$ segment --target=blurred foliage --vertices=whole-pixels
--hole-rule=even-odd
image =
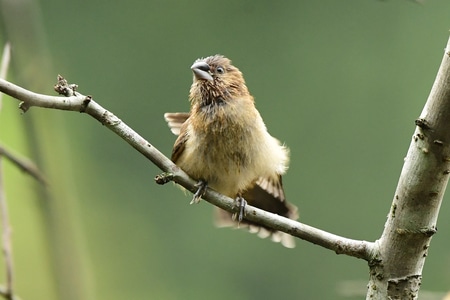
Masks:
[[[188,111],[187,96],[192,78],[189,67],[196,58],[219,53],[228,56],[241,70],[271,133],[291,148],[291,167],[283,182],[289,200],[299,206],[302,222],[351,238],[373,241],[380,237],[414,127],[414,120],[420,113],[433,83],[448,38],[450,1],[430,0],[420,4],[409,1],[237,1],[68,1],[42,0],[38,2],[15,1],[30,9],[16,11],[17,15],[4,14],[12,1],[0,0],[0,41],[13,40],[13,70],[11,80],[37,92],[51,93],[58,72],[114,113],[169,156],[175,139],[162,118],[164,111]],[[227,299],[361,299],[364,294],[369,269],[364,261],[342,256],[299,240],[293,251],[239,230],[217,229],[212,224],[212,207],[205,203],[189,207],[190,197],[173,186],[157,186],[152,178],[161,171],[87,115],[34,108],[22,116],[16,108],[17,101],[6,98],[0,117],[0,140],[17,151],[34,157],[51,179],[51,192],[45,191],[9,165],[5,175],[13,229],[17,292],[24,299]],[[442,207],[438,234],[433,239],[424,270],[422,290],[446,292],[450,278],[449,224],[444,220],[450,209],[447,196]],[[342,291],[343,282],[362,282],[361,295],[352,297],[351,291]],[[15,32],[5,29],[14,18],[21,21]],[[50,200],[36,197],[48,193],[57,195]],[[60,278],[62,269],[75,278]],[[31,19],[39,23],[24,24]]]

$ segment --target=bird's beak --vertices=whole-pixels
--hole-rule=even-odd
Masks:
[[[197,80],[204,80],[213,81],[213,78],[210,73],[210,69],[209,65],[206,62],[202,61],[198,61],[200,62],[195,62],[191,67],[192,72],[193,70],[194,75]]]

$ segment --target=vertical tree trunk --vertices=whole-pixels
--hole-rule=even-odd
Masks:
[[[437,232],[437,220],[440,207],[450,174],[450,40],[449,40],[438,74],[426,104],[420,116],[416,121],[416,128],[403,167],[383,234],[377,242],[375,257],[369,264],[370,268],[370,279],[368,287],[367,299],[418,299],[418,293],[421,281],[423,267],[432,236]]]

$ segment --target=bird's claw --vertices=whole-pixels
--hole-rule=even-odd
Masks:
[[[191,201],[190,204],[196,204],[200,202],[201,198],[204,194],[206,190],[207,186],[207,182],[203,180],[199,180],[196,184],[195,186],[198,187],[197,191],[195,192]]]
[[[245,208],[247,204],[247,202],[243,197],[239,196],[235,199],[235,202],[234,207],[236,207],[240,210],[237,212],[233,213],[232,218],[234,220],[238,219],[237,220],[238,224],[238,227],[240,223],[243,219],[245,215]]]

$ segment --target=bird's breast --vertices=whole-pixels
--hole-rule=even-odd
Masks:
[[[207,181],[210,186],[218,191],[231,197],[235,197],[238,191],[255,180],[255,174],[249,174],[253,157],[252,148],[254,131],[248,121],[243,122],[241,119],[231,115],[225,111],[223,105],[215,108],[214,114],[209,110],[201,114],[196,115],[191,118],[191,123],[187,129],[189,137],[184,152],[183,156],[179,164],[188,174],[197,179],[202,179]]]
[[[203,110],[191,115],[189,124],[186,129],[188,136],[183,154],[177,162],[180,167],[196,180],[202,179],[208,182],[209,186],[221,193],[233,197],[249,187],[261,176],[271,176],[283,172],[288,155],[278,141],[269,135],[259,114],[254,107],[249,111],[248,107],[239,107],[227,104],[223,104]]]

